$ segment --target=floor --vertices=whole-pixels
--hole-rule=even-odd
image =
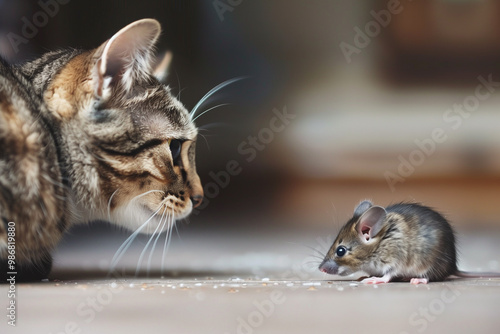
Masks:
[[[113,274],[108,273],[113,255],[128,235],[106,228],[97,234],[90,234],[91,227],[75,230],[61,245],[56,255],[51,281],[16,285],[16,327],[7,326],[5,317],[0,325],[1,333],[188,333],[449,333],[497,333],[500,325],[500,279],[459,279],[416,286],[405,283],[392,283],[375,286],[360,284],[356,279],[341,281],[317,271],[318,258],[313,248],[322,252],[327,249],[334,236],[331,231],[269,228],[259,230],[226,228],[218,230],[210,230],[196,226],[186,226],[174,235],[165,260],[166,268],[161,268],[163,240],[158,241],[156,253],[142,252],[149,239],[141,236],[119,261]],[[465,270],[500,270],[500,230],[491,232],[462,234],[460,240],[462,255],[460,265]],[[9,288],[1,285],[0,296],[6,296]]]

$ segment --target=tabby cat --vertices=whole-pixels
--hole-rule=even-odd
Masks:
[[[90,51],[70,49],[47,53],[40,58],[19,66],[10,66],[0,58],[0,225],[0,270],[3,283],[11,268],[7,267],[9,241],[15,245],[15,262],[16,280],[38,280],[47,276],[51,267],[51,252],[71,224],[98,220],[106,220],[128,229],[149,233],[159,233],[171,227],[161,222],[166,215],[174,219],[185,218],[203,200],[203,191],[195,166],[195,147],[197,131],[189,113],[160,81],[166,70],[166,60],[154,67],[154,45],[160,34],[160,24],[154,19],[143,19],[126,26],[99,47]]]

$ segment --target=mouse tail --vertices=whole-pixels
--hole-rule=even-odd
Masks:
[[[461,277],[462,278],[500,278],[500,273],[492,272],[470,272],[457,270],[457,271],[453,276]]]

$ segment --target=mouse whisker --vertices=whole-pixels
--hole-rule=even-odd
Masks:
[[[321,261],[326,257],[324,256],[320,256],[315,254],[311,254],[309,257],[317,259]]]
[[[311,246],[298,243],[290,242],[288,242],[295,245],[299,245],[299,246],[307,248],[314,251],[317,254],[314,254],[320,256],[324,258],[326,256],[326,252],[324,253],[319,250],[316,248]],[[310,256],[309,254],[305,254],[305,255]]]
[[[308,248],[314,251],[316,253],[314,254],[323,258],[326,256],[326,251],[325,253],[315,248],[310,246],[305,246]]]
[[[313,268],[313,267],[316,268],[320,265],[322,261],[309,261],[302,263],[303,268],[304,267]]]

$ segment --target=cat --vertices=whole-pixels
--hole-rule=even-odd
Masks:
[[[0,276],[5,283],[7,272],[16,271],[16,281],[32,281],[46,278],[51,270],[51,252],[72,224],[101,220],[105,220],[127,229],[147,233],[159,233],[173,227],[165,222],[186,217],[203,201],[203,191],[195,163],[195,150],[197,129],[189,113],[161,81],[168,65],[168,58],[154,66],[154,47],[161,30],[159,22],[153,19],[142,19],[126,26],[95,50],[68,49],[48,53],[35,60],[16,66],[10,66],[0,58]],[[13,268],[7,263],[16,256]]]

